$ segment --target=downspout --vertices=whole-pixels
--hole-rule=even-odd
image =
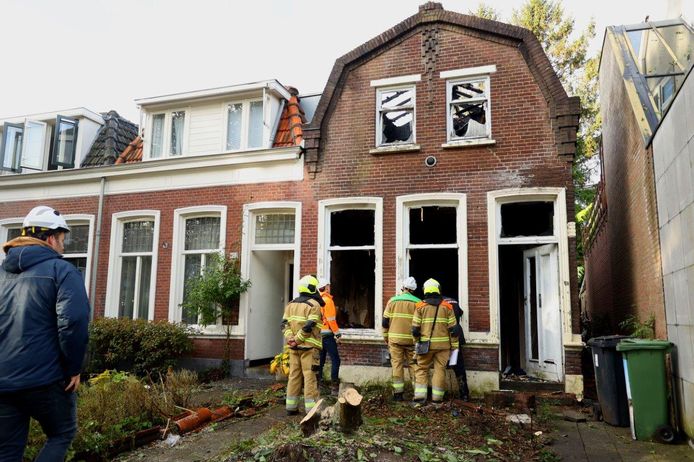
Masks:
[[[100,183],[100,187],[98,207],[96,222],[95,241],[93,250],[94,254],[92,262],[89,301],[90,299],[90,321],[94,319],[95,301],[96,292],[97,272],[98,265],[100,244],[103,213],[103,206],[106,178],[101,176]]]

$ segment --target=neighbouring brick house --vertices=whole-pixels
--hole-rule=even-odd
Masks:
[[[619,323],[634,315],[642,322],[654,317],[656,337],[670,340],[675,344],[673,366],[683,427],[690,437],[694,435],[694,250],[694,139],[694,119],[691,112],[694,105],[694,80],[692,76],[694,28],[681,17],[677,19],[609,27],[606,31],[600,68],[600,98],[603,126],[601,163],[602,175],[599,191],[584,238],[586,268],[584,286],[585,311],[591,322],[593,335],[611,334],[620,330]]]
[[[466,360],[473,392],[499,388],[504,368],[522,369],[570,391],[582,393],[581,348],[575,267],[574,197],[571,174],[580,106],[578,99],[567,96],[536,38],[527,29],[443,10],[438,3],[427,3],[414,15],[337,60],[322,95],[299,98],[297,92],[272,81],[137,100],[143,115],[142,137],[127,148],[115,165],[75,172],[74,185],[51,173],[41,181],[61,184],[48,192],[57,199],[41,201],[70,213],[97,214],[101,202],[100,239],[94,301],[95,315],[144,317],[196,324],[179,309],[187,279],[204,267],[207,254],[221,250],[240,258],[242,273],[254,283],[241,300],[233,325],[235,371],[273,356],[283,346],[279,328],[283,305],[294,294],[294,282],[305,272],[330,277],[343,331],[341,377],[359,382],[388,375],[386,352],[380,329],[383,308],[403,277],[413,274],[420,284],[428,277],[438,278],[445,294],[457,297],[465,312]],[[37,202],[22,200],[22,180],[0,180],[0,194],[10,193],[13,199],[0,205],[0,219],[21,216]],[[201,329],[194,355],[201,362],[222,357],[222,325]]]

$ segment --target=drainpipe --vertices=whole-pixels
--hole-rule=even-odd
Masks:
[[[90,321],[94,319],[94,314],[96,290],[97,272],[98,265],[101,234],[103,211],[103,206],[106,177],[101,177],[100,182],[100,187],[98,209],[96,223],[95,240],[93,252],[94,252],[91,271],[91,279],[89,299],[90,299]]]

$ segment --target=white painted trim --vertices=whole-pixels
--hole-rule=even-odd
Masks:
[[[556,243],[558,247],[559,289],[560,305],[562,324],[562,343],[564,347],[582,345],[580,335],[572,333],[569,255],[569,245],[566,225],[567,221],[566,194],[565,188],[542,187],[533,187],[529,188],[514,188],[487,192],[488,247],[490,331],[487,335],[488,342],[499,343],[500,339],[500,328],[499,283],[498,246],[504,243],[505,239],[499,237],[501,222],[501,205],[507,203],[541,201],[552,201],[554,205],[554,234],[552,242]],[[515,243],[521,243],[521,239],[515,238]],[[565,351],[563,360],[565,365]]]
[[[384,87],[394,85],[409,84],[421,81],[421,74],[414,74],[410,75],[406,75],[394,77],[379,79],[370,81],[370,87]]]
[[[383,197],[345,197],[320,200],[318,204],[318,233],[316,269],[318,278],[324,278],[329,279],[330,271],[329,244],[330,234],[330,213],[343,210],[374,210],[375,281],[374,322],[374,329],[352,329],[346,328],[341,330],[345,339],[382,339],[381,327],[383,304]]]
[[[113,214],[110,233],[110,244],[107,285],[105,304],[105,317],[118,317],[118,305],[120,286],[120,277],[121,263],[119,247],[122,240],[122,231],[123,223],[140,219],[154,218],[154,226],[152,250],[152,261],[150,285],[150,294],[148,320],[154,320],[155,301],[156,289],[156,280],[158,261],[158,256],[160,221],[160,210],[131,210]]]
[[[375,152],[391,152],[394,150],[412,150],[419,149],[419,145],[417,145],[416,130],[417,123],[416,92],[416,85],[412,84],[407,84],[390,87],[380,87],[376,89],[376,102],[375,107],[376,111],[375,126],[375,133],[376,139]],[[408,143],[403,142],[397,143],[383,144],[382,138],[381,119],[381,100],[380,96],[382,91],[390,91],[409,88],[412,92],[412,101],[410,105],[402,108],[402,110],[408,110],[411,108],[413,116],[412,125],[412,141]],[[369,151],[373,154],[374,149]]]
[[[435,248],[458,248],[458,291],[457,298],[460,308],[464,311],[463,326],[466,340],[473,344],[481,334],[469,331],[468,255],[467,228],[467,195],[462,193],[424,193],[400,196],[396,197],[396,291],[399,282],[406,277],[407,255],[407,245],[409,241],[409,215],[406,210],[413,207],[432,206],[454,206],[456,210],[456,239],[457,245],[436,245]],[[409,248],[434,248],[429,245],[416,245]],[[418,281],[419,285],[424,281]]]
[[[226,225],[227,219],[227,206],[221,205],[203,205],[180,208],[174,210],[171,250],[171,263],[168,320],[171,322],[180,323],[182,319],[182,312],[180,306],[183,300],[184,255],[183,251],[185,243],[185,221],[190,218],[209,216],[219,216],[220,220],[219,241],[219,248],[221,252],[225,252],[225,248],[227,229]],[[216,334],[223,335],[226,329],[220,324],[213,326],[190,325],[191,328],[198,330],[202,334]],[[239,334],[241,329],[234,329],[239,326],[233,326],[232,334]]]
[[[16,116],[0,119],[0,125],[6,122],[15,123],[23,122],[26,119],[37,121],[55,121],[58,115],[74,118],[86,118],[100,125],[104,125],[104,119],[98,114],[83,107],[79,107],[64,110],[41,113]]]
[[[21,228],[23,223],[24,217],[17,217],[13,218],[0,219],[0,246],[7,241],[8,230],[12,228]],[[0,263],[4,260],[5,256],[4,250],[0,249]]]
[[[476,76],[480,76],[496,72],[497,70],[496,65],[492,64],[493,65],[489,65],[467,68],[457,69],[445,71],[440,72],[439,78],[446,79],[464,77]]]
[[[260,149],[268,149],[268,142],[269,136],[267,127],[264,119],[265,113],[269,108],[270,103],[268,102],[260,94],[260,97],[237,99],[229,99],[225,100],[221,103],[222,111],[222,139],[220,148],[222,152],[241,152]],[[248,148],[248,139],[250,119],[250,107],[252,102],[263,102],[263,115],[262,146],[259,148]],[[236,150],[231,150],[227,149],[228,137],[228,127],[229,115],[228,106],[232,104],[242,104],[241,121],[241,128],[240,147]]]
[[[447,126],[446,138],[447,142],[441,147],[446,147],[456,145],[463,146],[469,144],[477,145],[482,144],[488,144],[493,141],[492,136],[492,117],[491,80],[489,74],[472,77],[446,80],[446,128]],[[452,135],[453,127],[451,112],[450,108],[453,103],[452,98],[452,87],[457,84],[469,82],[479,81],[484,79],[486,88],[484,97],[472,98],[469,101],[486,101],[487,105],[487,110],[485,120],[486,136],[471,137],[455,137]]]
[[[287,100],[291,99],[291,94],[287,91],[285,87],[276,80],[272,79],[249,83],[185,92],[171,94],[144,98],[135,99],[135,103],[141,107],[159,104],[164,104],[187,100],[197,100],[214,97],[218,97],[268,89]]]
[[[463,148],[470,147],[477,147],[481,146],[494,145],[496,144],[496,140],[487,138],[479,138],[475,139],[471,139],[467,140],[463,139],[456,140],[442,144],[441,147],[445,149]]]
[[[241,263],[241,274],[244,279],[251,279],[250,266],[251,254],[254,249],[264,250],[268,247],[254,243],[255,225],[253,217],[257,212],[266,213],[289,211],[294,210],[295,222],[294,244],[280,247],[276,246],[272,249],[281,250],[293,250],[294,262],[293,280],[296,286],[291,290],[294,297],[298,296],[296,285],[300,278],[302,217],[302,203],[297,201],[265,201],[261,202],[249,203],[243,205]],[[247,339],[248,335],[266,335],[267,326],[255,326],[258,330],[254,332],[247,331],[245,321],[249,318],[250,302],[249,293],[247,292],[241,295],[239,321],[239,326],[243,326],[243,332],[246,336],[244,343],[244,357],[247,357],[248,345]],[[249,324],[248,329],[252,328]]]

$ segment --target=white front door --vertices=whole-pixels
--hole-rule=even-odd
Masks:
[[[249,310],[248,317],[247,349],[246,356],[248,360],[255,360],[271,358],[282,351],[284,342],[281,326],[285,306],[288,302],[287,296],[291,291],[291,275],[294,251],[270,250],[255,250],[251,252],[250,273],[252,283],[248,295]]]
[[[554,381],[563,381],[563,362],[561,332],[561,312],[559,296],[557,244],[549,244],[540,246],[524,251],[524,283],[526,367],[528,373],[543,379]]]

